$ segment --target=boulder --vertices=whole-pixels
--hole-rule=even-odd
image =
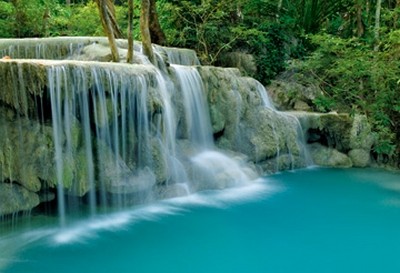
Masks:
[[[21,211],[28,211],[35,207],[39,204],[39,198],[38,194],[29,191],[23,187],[15,183],[0,183],[0,216],[4,215],[11,214]]]
[[[316,165],[324,166],[329,167],[333,167],[348,168],[352,167],[352,161],[347,155],[340,152],[335,149],[324,146],[318,143],[314,143],[309,146],[310,148],[310,153],[313,160]]]
[[[293,73],[293,71],[287,71],[282,74],[275,80],[271,81],[271,84],[267,86],[267,88],[274,104],[278,109],[283,110],[292,110],[307,111],[311,110],[314,101],[317,97],[323,95],[322,91],[319,87],[317,81],[313,81],[311,77],[309,77],[304,81],[304,75]]]
[[[369,165],[370,161],[370,150],[358,149],[354,149],[349,151],[348,155],[350,158],[352,162],[354,167],[366,167]]]
[[[219,65],[220,65],[224,67],[233,67],[238,68],[243,75],[254,77],[256,75],[257,71],[257,65],[254,56],[250,54],[243,52],[229,52],[222,55],[221,56],[218,61]]]

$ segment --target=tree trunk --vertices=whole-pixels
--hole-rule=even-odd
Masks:
[[[128,0],[128,48],[127,59],[127,63],[133,63],[133,50],[134,52],[133,45],[133,8],[134,10],[133,4],[133,0]]]
[[[46,8],[43,15],[43,16],[42,33],[44,37],[47,37],[48,35],[48,20],[50,17],[50,11],[46,6]]]
[[[377,51],[379,47],[379,36],[380,22],[380,18],[381,6],[382,0],[377,0],[375,16],[374,36],[375,42],[374,50]]]
[[[112,23],[110,19],[110,9],[109,4],[113,5],[110,0],[96,0],[96,2],[98,6],[100,16],[103,27],[104,30],[108,38],[111,50],[112,60],[114,62],[119,62],[119,56],[118,49],[116,45],[114,29]]]
[[[123,37],[121,29],[120,29],[116,19],[115,12],[115,8],[113,2],[113,0],[96,0],[96,2],[99,8],[101,20],[102,21],[103,29],[107,29],[105,28],[106,23],[108,26],[107,28],[111,28],[114,38],[121,38]],[[101,8],[103,11],[100,10],[100,6]]]
[[[142,0],[141,3],[140,27],[142,42],[143,53],[147,56],[151,63],[155,64],[155,59],[154,54],[152,49],[150,32],[149,27],[150,4],[149,0]]]
[[[398,20],[399,18],[397,10],[398,9],[400,8],[400,0],[396,0],[395,13],[393,20],[393,28],[396,29],[397,29],[398,25]]]
[[[364,34],[365,30],[362,18],[362,3],[361,5],[360,1],[357,1],[356,7],[357,15],[357,35],[358,37],[362,37]]]
[[[149,0],[150,4],[149,15],[149,28],[152,42],[161,45],[166,45],[166,38],[164,32],[163,32],[159,22],[156,4],[156,0]]]

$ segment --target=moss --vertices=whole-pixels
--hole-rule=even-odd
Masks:
[[[85,151],[83,149],[78,152],[78,153],[75,158],[75,165],[76,167],[74,177],[74,183],[72,189],[72,193],[77,196],[82,196],[87,193],[90,189],[89,167]]]
[[[39,197],[37,194],[30,192],[19,185],[13,184],[0,183],[0,216],[26,210],[30,210],[39,204]]]

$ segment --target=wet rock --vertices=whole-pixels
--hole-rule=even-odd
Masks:
[[[114,194],[129,194],[141,192],[148,191],[155,185],[156,181],[155,175],[153,173],[149,168],[144,168],[146,169],[136,171],[135,173],[128,173],[130,172],[122,173],[118,173],[113,179],[109,179],[106,186],[107,188],[107,192]],[[109,178],[112,178],[111,174]]]
[[[21,211],[26,211],[30,210],[35,207],[39,204],[39,198],[38,194],[31,192],[17,184],[13,183],[12,184],[6,183],[0,183],[0,216],[15,213]]]
[[[0,173],[2,174],[1,181],[7,180],[11,182],[17,182],[30,191],[35,192],[41,190],[41,180],[51,180],[53,164],[53,151],[54,147],[52,139],[52,131],[50,127],[42,125],[39,122],[18,117],[10,110],[0,107]]]
[[[295,118],[287,114],[275,111],[264,99],[262,95],[265,90],[258,82],[251,78],[241,77],[237,69],[226,69],[211,67],[199,67],[198,69],[203,79],[210,109],[211,122],[214,133],[217,138],[216,142],[219,148],[236,151],[247,155],[252,161],[257,162],[261,161],[274,157],[278,154],[290,151],[294,155],[300,155],[301,148],[298,142],[300,130],[298,130],[299,126]]]
[[[335,149],[327,147],[317,143],[313,143],[315,144],[310,145],[310,153],[313,160],[316,165],[331,167],[349,168],[352,167],[352,162],[350,158],[345,154],[341,153]]]

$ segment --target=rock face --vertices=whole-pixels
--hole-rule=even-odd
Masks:
[[[5,215],[10,214],[21,211],[29,210],[38,205],[39,205],[39,196],[36,194],[27,190],[27,189],[16,184],[0,183],[0,215]]]
[[[353,167],[365,167],[369,165],[370,161],[370,154],[371,148],[374,143],[374,138],[369,124],[366,117],[361,115],[356,115],[352,117],[347,114],[343,114],[331,113],[323,114],[303,112],[293,112],[293,115],[297,116],[302,126],[303,130],[308,134],[308,143],[319,143],[319,145],[311,145],[311,153],[315,163],[319,165],[328,166]]]
[[[238,68],[242,75],[253,77],[256,75],[257,71],[257,67],[255,59],[253,55],[247,53],[241,52],[229,52],[231,53],[226,53],[221,56],[218,60],[222,67],[233,67]]]
[[[241,77],[238,70],[234,69],[225,69],[213,67],[198,67],[199,71],[203,79],[206,92],[209,104],[212,127],[218,148],[236,151],[247,155],[249,159],[257,163],[264,167],[264,172],[270,172],[283,169],[284,165],[295,166],[305,166],[306,163],[303,154],[304,150],[301,143],[299,133],[299,125],[297,119],[290,115],[284,113],[278,112],[264,100],[262,96],[266,89],[261,88],[258,82],[251,78]],[[274,161],[276,166],[271,168],[270,164],[263,164],[264,161],[268,161],[279,156],[281,161],[285,158],[285,162]],[[290,156],[282,157],[285,154]]]
[[[53,156],[54,145],[52,139],[52,131],[51,127],[39,124],[38,122],[32,121],[26,118],[17,118],[13,111],[0,107],[0,176],[2,181],[6,180],[12,182],[18,181],[18,183],[29,191],[36,192],[40,190],[42,186],[40,180],[54,181]]]
[[[335,149],[324,146],[318,143],[314,143],[310,145],[310,151],[313,161],[316,165],[331,167],[335,167],[346,168],[352,167],[353,164],[352,161],[346,154],[342,153]]]
[[[323,94],[317,83],[313,85],[309,78],[303,84],[302,78],[300,78],[305,76],[301,75],[291,72],[293,71],[289,71],[279,76],[275,81],[274,79],[267,88],[272,99],[275,105],[278,109],[283,110],[310,111],[312,107],[313,101],[319,96]]]

